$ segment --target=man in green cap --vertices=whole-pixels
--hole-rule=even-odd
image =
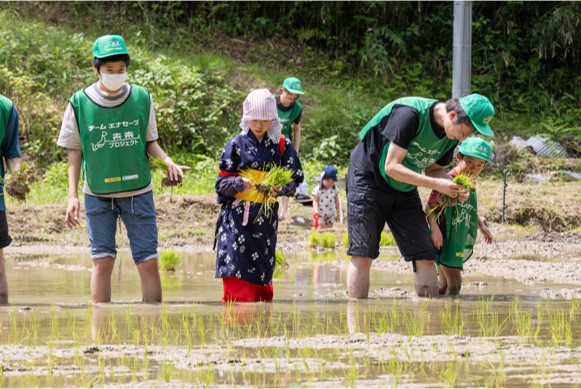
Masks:
[[[419,97],[404,97],[391,102],[378,112],[359,133],[360,141],[351,154],[347,183],[349,253],[352,257],[347,276],[349,298],[368,298],[370,282],[370,270],[373,259],[378,258],[381,233],[387,223],[405,260],[412,263],[414,274],[414,282],[417,295],[425,297],[438,296],[438,281],[434,264],[436,254],[432,244],[417,186],[430,188],[450,197],[465,201],[468,197],[460,185],[453,184],[443,168],[452,161],[454,149],[459,141],[477,133],[487,136],[494,136],[489,124],[494,114],[494,108],[488,98],[477,93],[459,98],[454,98],[445,102]]]
[[[432,243],[437,250],[437,261],[439,272],[439,294],[458,295],[461,289],[463,264],[471,257],[478,230],[482,232],[485,242],[490,244],[493,239],[492,233],[485,224],[483,219],[478,216],[478,208],[476,190],[476,179],[486,164],[491,162],[491,145],[483,139],[474,136],[468,138],[461,143],[457,153],[458,165],[448,173],[452,178],[462,174],[470,180],[469,197],[463,202],[456,202],[453,206],[434,189],[430,195],[425,208],[427,220],[430,226]]]
[[[107,35],[96,39],[93,48],[93,68],[98,77],[98,81],[78,91],[72,96],[66,109],[57,144],[68,149],[69,201],[65,218],[66,225],[71,228],[79,224],[80,203],[78,196],[78,186],[81,169],[84,177],[84,199],[93,266],[91,278],[91,292],[93,303],[109,302],[111,298],[111,277],[117,252],[115,239],[117,219],[121,218],[125,225],[130,243],[132,255],[141,279],[143,302],[161,302],[162,295],[158,264],[156,217],[148,155],[165,161],[170,179],[174,181],[182,180],[184,166],[179,166],[165,153],[158,143],[158,130],[151,96],[146,89],[126,82],[127,70],[130,63],[129,53],[123,38],[118,35]]]

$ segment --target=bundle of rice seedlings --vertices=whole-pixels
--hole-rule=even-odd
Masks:
[[[380,241],[380,246],[395,246],[396,244],[396,242],[394,236],[390,233],[388,233],[384,231],[381,232]]]
[[[16,199],[18,203],[26,202],[26,197],[30,191],[30,189],[27,183],[29,178],[29,174],[25,172],[25,167],[24,163],[21,163],[18,171],[12,173],[9,178],[8,183],[5,187],[7,194]]]
[[[181,185],[182,181],[182,177],[179,175],[177,180],[173,180],[167,175],[169,170],[167,165],[163,159],[159,158],[151,158],[150,162],[150,166],[153,171],[161,171],[167,174],[162,180],[160,185],[163,187],[172,187],[176,186]]]
[[[321,242],[323,247],[326,248],[335,248],[336,242],[336,237],[334,233],[328,232],[323,232],[321,236]]]
[[[282,251],[282,250],[277,249],[275,252],[275,268],[273,276],[273,278],[283,278],[285,271],[289,266],[285,255]]]
[[[173,194],[173,187],[177,186],[182,184],[182,176],[178,176],[178,180],[173,180],[168,176],[169,171],[168,167],[164,160],[160,158],[150,158],[150,166],[153,171],[163,171],[166,175],[161,182],[161,186],[162,188],[166,187],[170,187],[170,202],[172,202]]]
[[[427,215],[434,213],[435,217],[438,222],[445,211],[447,207],[453,206],[457,206],[459,202],[458,198],[453,198],[439,192],[437,198],[439,205],[433,208],[431,208]],[[463,187],[463,191],[469,191],[474,190],[475,184],[474,177],[466,173],[458,173],[452,180],[452,182],[459,185]]]
[[[180,261],[181,257],[178,253],[172,250],[168,250],[161,253],[159,261],[159,266],[161,270],[170,271],[175,271],[175,268],[178,262]]]
[[[274,209],[272,204],[276,202],[276,196],[271,193],[271,188],[280,188],[286,185],[292,181],[293,171],[284,167],[274,166],[265,174],[258,175],[252,173],[252,170],[244,170],[240,172],[240,177],[248,179],[252,182],[253,186],[250,195],[258,196],[256,197],[262,204],[257,216],[257,217],[272,218]]]
[[[312,247],[316,247],[320,245],[321,245],[322,239],[321,241],[321,236],[319,232],[314,231],[309,234],[309,238],[310,246]]]

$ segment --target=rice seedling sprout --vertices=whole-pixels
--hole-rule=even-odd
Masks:
[[[168,271],[175,271],[175,266],[179,263],[181,259],[181,255],[173,250],[165,250],[160,256],[159,265],[161,270]]]

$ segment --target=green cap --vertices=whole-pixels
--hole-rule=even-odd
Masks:
[[[467,114],[476,130],[481,134],[488,137],[495,136],[489,125],[490,120],[494,117],[494,107],[488,98],[482,95],[474,93],[460,98],[459,101],[466,114]]]
[[[470,156],[485,160],[487,162],[491,162],[491,147],[489,143],[483,139],[475,136],[473,136],[464,140],[461,144],[458,151],[463,155]]]
[[[284,81],[282,85],[285,89],[292,93],[299,94],[305,94],[302,90],[302,86],[301,82],[298,78],[294,77],[289,77],[284,80]]]
[[[93,48],[93,56],[97,58],[105,58],[117,55],[124,54],[129,54],[124,39],[119,35],[106,35],[98,38],[95,42]]]

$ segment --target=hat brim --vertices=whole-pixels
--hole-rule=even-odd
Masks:
[[[129,55],[129,52],[125,50],[118,52],[113,52],[105,54],[99,55],[94,55],[94,57],[98,59],[102,59],[120,55]]]
[[[292,89],[288,88],[284,88],[291,93],[295,94],[304,95],[304,92],[300,90]]]
[[[490,126],[486,125],[487,126],[478,125],[471,121],[475,129],[482,135],[488,137],[493,137],[494,135],[494,133]]]
[[[459,151],[462,155],[480,159],[490,163],[493,161],[489,158],[487,158],[483,156],[480,154],[469,152],[463,152]]]

